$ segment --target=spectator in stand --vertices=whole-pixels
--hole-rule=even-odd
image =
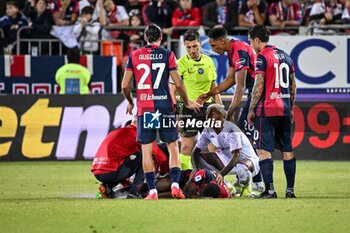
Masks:
[[[143,45],[142,41],[143,43],[144,31],[142,30],[129,30],[125,31],[126,36],[128,39],[129,43],[127,43],[126,52],[125,50],[124,57],[124,62],[126,63],[128,58],[132,51],[136,50],[142,47]],[[133,27],[138,27],[143,25],[142,19],[141,15],[135,14],[130,17],[130,25],[133,29]]]
[[[280,27],[278,28],[284,31],[286,26],[299,26],[302,22],[302,15],[300,7],[300,5],[292,0],[280,0],[276,2],[275,2],[270,5],[268,15],[269,13],[269,21],[272,26]]]
[[[342,15],[342,20],[343,24],[350,24],[350,0],[342,0],[342,3],[344,7]]]
[[[154,23],[156,24],[163,29],[163,32],[168,35],[172,35],[172,27],[171,29],[172,23],[172,10],[170,5],[162,0],[151,0],[149,4],[143,7],[143,12],[142,14],[145,25],[149,25],[150,23]]]
[[[321,0],[315,0],[314,4],[312,6],[310,13],[310,20],[316,20],[321,25],[328,24],[332,24],[341,22],[342,14],[342,5],[336,1],[328,0],[323,1]]]
[[[23,26],[24,26],[28,25],[28,21],[20,11],[18,6],[17,5],[16,1],[7,1],[6,4],[6,15],[1,18],[0,19],[0,28],[3,29],[4,33],[4,38],[0,40],[0,49],[2,54],[4,48],[7,46],[7,52],[10,53],[12,52],[13,44],[16,41],[17,35],[18,30]]]
[[[99,49],[99,42],[97,41],[99,38],[99,34],[101,27],[100,23],[92,18],[93,17],[94,9],[90,6],[85,6],[82,11],[81,16],[76,23],[74,27],[74,33],[80,45],[81,50],[85,53],[92,53],[97,54]]]
[[[341,0],[333,0],[332,9],[333,7],[333,22],[331,23],[337,24],[341,24],[342,22],[342,15],[344,7],[342,3],[341,4]]]
[[[32,28],[30,36],[31,38],[40,39],[47,39],[51,38],[50,33],[53,23],[52,13],[47,9],[47,4],[46,0],[39,0],[35,2],[35,0],[28,0],[24,8],[24,14],[29,18],[31,22],[29,24]],[[48,42],[43,42],[40,44],[35,42],[31,44],[31,54],[34,55],[40,54],[41,55],[49,55],[49,46]],[[40,47],[42,49],[39,51]]]
[[[310,21],[310,13],[312,6],[311,0],[299,0],[300,7],[302,15],[302,25],[309,25]]]
[[[242,5],[240,9],[239,18],[239,26],[243,26],[248,27],[254,26],[256,24],[264,24],[266,17],[266,5],[265,0],[246,0],[248,1],[242,3]]]
[[[238,25],[238,10],[235,3],[233,2],[228,2],[227,4],[226,0],[216,0],[215,2],[209,3],[206,5],[205,10],[203,16],[202,24],[209,27],[222,26],[229,30]]]
[[[74,25],[77,19],[78,19],[79,11],[79,1],[77,0],[58,0],[55,2],[55,6],[53,16],[55,25],[60,26],[70,25]]]
[[[104,0],[104,8],[107,14],[107,26],[128,26],[129,24],[129,17],[123,5],[117,5],[112,1],[114,0]],[[118,39],[122,31],[118,30],[112,30],[110,31],[104,30],[102,36],[103,34],[103,38],[108,39]]]
[[[201,19],[200,10],[197,8],[192,8],[192,0],[180,0],[180,7],[175,10],[172,19],[172,25],[175,26],[200,26],[201,24]]]
[[[125,3],[125,8],[130,18],[132,17],[130,16],[137,15],[142,15],[142,9],[143,5],[137,0],[128,0],[126,4]]]
[[[103,5],[103,0],[81,0],[79,3],[79,15],[81,15],[83,8],[87,7],[85,6],[90,6],[92,7],[94,11],[93,12],[92,18],[94,21],[98,21],[102,26],[106,25],[106,20],[105,13],[106,15]]]

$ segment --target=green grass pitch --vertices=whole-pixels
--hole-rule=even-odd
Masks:
[[[68,232],[89,232],[93,233],[114,232],[149,232],[153,233],[174,232],[207,232],[272,233],[277,232],[286,233],[290,232],[335,233],[350,232],[350,162],[329,162],[297,161],[297,174],[295,191],[298,199],[284,199],[285,180],[281,161],[275,161],[275,187],[280,199],[273,200],[259,200],[246,198],[238,199],[215,200],[211,199],[199,200],[163,200],[155,201],[133,200],[100,200],[92,198],[97,192],[98,184],[89,170],[91,162],[0,162],[0,233],[31,232],[37,233]]]

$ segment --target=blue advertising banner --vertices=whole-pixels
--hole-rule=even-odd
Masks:
[[[11,56],[7,55],[0,58],[0,93],[7,94],[47,94],[58,93],[59,88],[55,80],[55,75],[57,70],[66,63],[65,56],[41,56],[17,55]],[[81,57],[80,64],[88,68],[91,74],[91,78],[90,89],[91,93],[96,93],[100,94],[105,93],[117,93],[117,79],[116,62],[115,57],[97,56],[86,55]]]

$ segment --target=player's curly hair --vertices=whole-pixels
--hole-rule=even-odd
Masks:
[[[260,42],[268,42],[269,40],[269,36],[271,35],[271,31],[264,25],[259,25],[259,24],[250,28],[248,32],[249,36],[251,39],[258,38],[262,41]]]
[[[155,42],[160,39],[162,35],[162,31],[160,27],[158,25],[151,23],[146,28],[144,33],[146,37],[147,41],[148,42],[150,43]]]
[[[208,106],[206,113],[206,115],[207,119],[210,115],[212,111],[215,111],[223,115],[223,116],[227,116],[226,115],[225,107],[222,105],[218,104],[214,103],[216,104],[212,104]]]
[[[193,41],[195,40],[200,41],[200,36],[198,32],[199,31],[193,30],[187,30],[184,34],[184,41]]]

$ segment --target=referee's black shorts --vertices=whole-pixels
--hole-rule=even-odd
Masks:
[[[203,104],[203,106],[197,113],[190,109],[186,108],[183,102],[179,102],[177,106],[177,111],[179,118],[179,120],[181,120],[186,123],[186,122],[191,121],[194,119],[197,121],[203,121],[203,123],[206,119],[206,113],[207,107],[210,105],[207,103]],[[198,132],[203,132],[201,131],[205,128],[203,127],[186,127],[186,124],[185,127],[179,127],[181,137],[191,137],[196,136]]]

